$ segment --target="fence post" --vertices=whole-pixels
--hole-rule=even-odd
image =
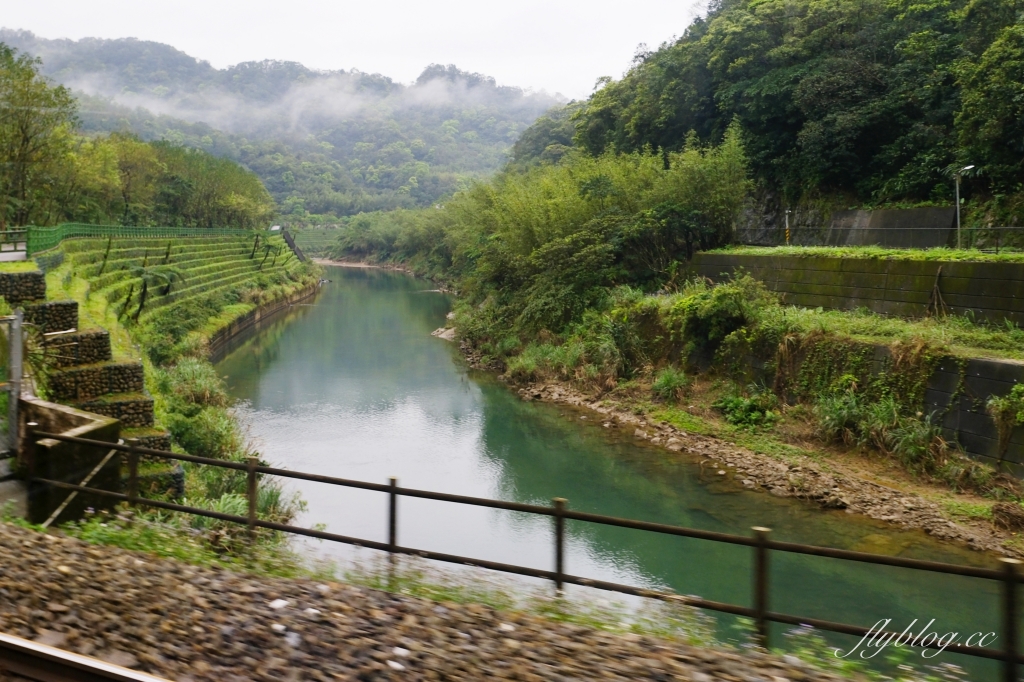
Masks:
[[[565,520],[563,514],[567,505],[567,500],[564,498],[553,498],[553,503],[555,511],[554,517],[555,535],[555,579],[556,589],[560,592],[563,588],[564,562],[564,524]]]
[[[15,454],[19,451],[20,446],[19,437],[19,429],[18,402],[20,397],[23,372],[23,335],[22,331],[23,319],[23,311],[19,308],[14,313],[13,319],[9,326],[9,373],[8,380],[9,384],[8,395],[8,446],[10,451]]]
[[[257,482],[256,469],[258,461],[256,456],[249,456],[247,459],[247,488],[248,510],[248,538],[251,545],[255,542],[257,511]]]
[[[771,529],[764,527],[756,526],[752,528],[756,542],[754,560],[754,582],[753,586],[754,598],[755,623],[759,645],[765,649],[769,648],[769,625],[766,615],[768,611],[768,542]]]
[[[1016,589],[1018,577],[1018,566],[1023,562],[1012,558],[999,558],[1002,564],[1004,576],[1003,585],[1003,620],[1002,627],[1004,656],[1003,669],[1003,682],[1017,682],[1017,656],[1018,652],[1017,613],[1017,598]]]
[[[397,483],[398,479],[395,477],[389,477],[389,504],[388,527],[388,548],[389,556],[393,561],[395,549],[397,545]]]
[[[129,504],[136,505],[139,491],[138,469],[139,461],[139,454],[136,449],[139,442],[137,438],[129,438],[128,443],[129,448],[128,455],[128,490]]]

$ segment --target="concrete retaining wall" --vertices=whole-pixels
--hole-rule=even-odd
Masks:
[[[313,296],[320,291],[320,285],[316,284],[300,291],[286,298],[263,305],[238,318],[234,321],[211,336],[209,343],[209,353],[212,358],[217,358],[233,339],[244,333],[261,322],[297,303]]]
[[[24,472],[34,471],[38,477],[78,484],[108,455],[109,450],[49,439],[43,439],[35,443],[28,437],[27,422],[36,422],[40,431],[116,443],[120,432],[120,424],[117,420],[29,397],[24,397],[19,401],[22,450],[19,454],[19,465]],[[70,496],[70,491],[30,483],[28,499],[28,520],[33,523],[42,523]],[[58,517],[56,523],[81,518],[86,508],[111,509],[117,502],[103,496],[77,494]],[[121,456],[116,452],[92,479],[88,487],[121,492]]]
[[[976,319],[1001,324],[1007,319],[1024,326],[1024,263],[948,262],[841,258],[813,258],[762,256],[721,253],[700,253],[695,255],[691,266],[697,274],[719,281],[740,270],[746,271],[783,296],[785,304],[812,308],[851,309],[863,307],[878,313],[906,317],[925,316],[936,280],[943,299],[951,312],[958,314],[972,313]]]
[[[944,358],[930,378],[925,393],[926,413],[949,409],[942,424],[948,435],[954,437],[967,452],[991,464],[995,464],[1000,458],[1000,445],[995,423],[984,409],[989,396],[1005,396],[1015,384],[1024,382],[1024,363],[981,359],[972,359],[966,362],[963,388],[950,407],[960,379],[960,367],[954,358]],[[1018,426],[1011,434],[1004,457],[1016,475],[1024,477],[1024,428]]]

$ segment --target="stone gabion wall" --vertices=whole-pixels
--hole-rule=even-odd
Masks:
[[[145,496],[154,496],[167,494],[176,499],[185,496],[185,474],[183,468],[179,465],[169,471],[139,476],[139,492]],[[124,485],[128,485],[125,480]]]
[[[0,273],[0,294],[10,305],[18,305],[26,302],[46,300],[46,286],[44,274],[40,271],[33,272]]]
[[[124,427],[146,427],[154,425],[153,399],[145,394],[121,399],[105,400],[92,400],[76,403],[75,407],[91,412],[120,420]]]
[[[111,354],[109,334],[106,330],[94,330],[48,338],[47,346],[50,350],[55,365],[62,368],[108,361],[111,359]]]
[[[78,301],[68,301],[58,301],[27,305],[24,310],[26,322],[35,325],[44,333],[50,333],[64,331],[77,328],[78,322]]]
[[[141,392],[144,388],[144,375],[141,363],[131,362],[76,367],[53,373],[49,378],[49,389],[52,399],[60,401],[81,401],[111,393],[124,393]]]

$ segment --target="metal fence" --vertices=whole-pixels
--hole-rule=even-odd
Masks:
[[[962,227],[958,236],[956,227],[825,227],[800,225],[788,227],[781,226],[759,229],[741,229],[736,231],[734,238],[738,243],[750,245],[775,246],[789,245],[796,246],[877,246],[889,248],[958,248],[973,249],[998,253],[1005,250],[1024,251],[1024,226]]]
[[[129,503],[247,525],[251,540],[259,528],[384,551],[392,555],[402,554],[553,581],[557,589],[570,584],[660,600],[753,619],[760,645],[769,646],[769,623],[810,626],[822,630],[862,637],[872,632],[871,628],[772,611],[770,607],[769,566],[772,552],[785,552],[998,581],[1002,586],[1002,649],[953,644],[946,647],[946,651],[1003,662],[1003,682],[1017,681],[1017,667],[1024,659],[1018,651],[1017,585],[1024,581],[1019,559],[1003,558],[997,570],[771,540],[769,528],[754,527],[751,537],[627,519],[569,510],[567,501],[556,497],[550,507],[399,487],[394,477],[386,485],[261,466],[253,456],[245,464],[143,448],[134,443],[117,444],[32,430],[31,440],[50,439],[127,453],[127,494],[36,477],[32,447],[28,448],[25,464],[29,481]],[[753,553],[753,604],[749,606],[721,602],[572,575],[565,571],[565,520],[572,520],[750,547]],[[401,546],[398,542],[398,497],[413,497],[552,517],[554,570],[544,570]],[[388,496],[388,540],[382,542],[262,520],[257,517],[257,482],[259,474],[379,492]],[[144,497],[139,496],[138,468],[140,455],[243,471],[247,474],[248,515],[243,517]],[[879,637],[896,637],[898,633],[880,632]]]
[[[130,238],[168,238],[191,237],[248,236],[258,231],[247,229],[168,227],[150,227],[116,226],[69,223],[51,227],[43,227],[31,226],[27,228],[27,256],[31,257],[39,253],[56,247],[64,240],[74,238],[101,237]]]
[[[27,245],[28,228],[23,229],[9,229],[0,231],[0,252],[26,251]]]

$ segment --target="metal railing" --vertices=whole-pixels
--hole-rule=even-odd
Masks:
[[[28,228],[18,228],[0,231],[0,252],[25,251],[27,247]]]
[[[127,494],[34,477],[33,447],[28,449],[26,467],[29,481],[139,505],[247,525],[251,541],[258,528],[385,551],[392,555],[401,554],[553,581],[558,590],[569,584],[660,600],[753,619],[759,644],[769,647],[769,622],[798,626],[805,625],[826,631],[861,637],[874,632],[880,637],[899,637],[897,633],[770,610],[769,568],[771,552],[785,552],[996,581],[1002,585],[1002,649],[951,643],[945,651],[1003,662],[1003,682],[1017,682],[1017,666],[1024,662],[1024,656],[1018,650],[1017,586],[1024,581],[1017,559],[1001,558],[999,570],[771,540],[769,528],[754,527],[751,537],[569,510],[567,500],[555,497],[550,507],[399,487],[394,477],[386,485],[260,466],[254,456],[245,463],[225,461],[140,447],[136,443],[118,444],[38,431],[30,432],[32,442],[49,439],[127,453]],[[582,577],[565,573],[565,520],[572,520],[749,547],[753,550],[753,605],[745,606]],[[398,542],[398,497],[410,497],[547,516],[553,518],[554,570],[545,570],[401,546]],[[257,517],[257,476],[267,475],[385,493],[388,497],[388,540],[382,542],[262,520]],[[241,516],[141,497],[139,493],[138,464],[141,455],[247,472],[248,516]],[[939,649],[939,645],[922,644],[924,649]]]
[[[738,229],[735,233],[735,239],[742,244],[772,246],[879,246],[887,248],[956,248],[958,240],[956,227],[907,227],[889,228],[867,227],[834,227],[801,225],[789,227],[784,226],[762,229]],[[994,226],[990,227],[962,227],[960,233],[960,244],[963,249],[978,250],[998,253],[1005,249],[1024,250],[1024,226]]]
[[[64,240],[75,238],[104,237],[127,238],[163,238],[248,236],[265,230],[221,228],[154,227],[140,226],[117,226],[69,223],[51,227],[43,227],[31,226],[27,228],[27,253],[29,257],[56,247]]]

